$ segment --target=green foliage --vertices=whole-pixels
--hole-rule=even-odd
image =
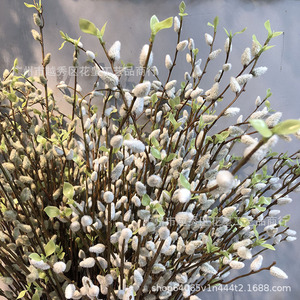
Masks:
[[[217,30],[217,27],[219,23],[219,18],[220,17],[216,16],[213,22],[213,24],[209,22],[208,21],[207,25],[214,28],[214,32],[218,31]]]
[[[60,214],[60,210],[55,206],[48,206],[44,209],[45,213],[50,217],[48,218],[53,218],[59,216]]]
[[[179,179],[181,185],[185,188],[189,190],[191,190],[191,186],[190,184],[184,175],[181,173]]]
[[[290,119],[291,120],[286,120],[280,123],[273,127],[272,132],[275,134],[282,135],[293,134],[300,130],[300,120]]]
[[[150,204],[151,200],[152,199],[148,196],[150,195],[144,194],[142,198],[142,205],[144,206],[148,206]]]
[[[55,252],[56,246],[53,240],[50,240],[47,244],[44,249],[45,251],[46,257],[50,256]]]
[[[68,182],[64,182],[63,191],[63,195],[69,199],[69,200],[73,199],[74,195],[75,195],[75,191],[73,186],[69,183]]]
[[[151,32],[153,37],[155,37],[158,32],[163,29],[166,29],[172,27],[173,23],[173,17],[168,18],[162,21],[159,21],[157,17],[154,15],[153,15],[150,20],[150,26]]]
[[[86,19],[81,18],[79,22],[79,26],[82,32],[83,31],[85,33],[90,34],[97,37],[100,41],[101,42],[103,43],[103,38],[105,31],[107,23],[107,22],[102,26],[101,30],[98,29],[95,25],[95,24],[90,21]]]
[[[267,138],[271,137],[273,134],[271,130],[270,130],[265,122],[266,121],[264,121],[260,119],[252,119],[254,120],[250,120],[249,122],[255,130],[256,129],[263,137]]]
[[[157,159],[161,160],[161,155],[160,151],[153,147],[151,147],[151,153],[153,156],[154,157]]]

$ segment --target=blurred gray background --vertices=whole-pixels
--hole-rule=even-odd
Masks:
[[[247,27],[246,33],[235,37],[230,61],[233,65],[233,74],[241,68],[240,57],[245,48],[251,46],[252,34],[256,34],[259,41],[263,42],[266,37],[264,22],[269,19],[273,30],[285,32],[282,36],[275,38],[273,43],[277,46],[263,54],[259,65],[268,67],[268,72],[258,80],[252,80],[247,86],[247,91],[237,104],[241,109],[242,114],[254,108],[254,101],[259,94],[263,99],[267,88],[271,88],[273,95],[270,100],[273,109],[283,112],[283,118],[300,118],[299,91],[300,79],[299,64],[300,34],[299,27],[300,0],[186,0],[188,15],[185,20],[182,39],[193,38],[200,51],[200,57],[207,58],[208,48],[204,41],[204,32],[212,33],[212,29],[207,26],[207,22],[212,22],[215,16],[219,16],[220,22],[215,49],[222,48],[226,37],[223,27],[234,32]],[[52,53],[52,71],[64,70],[60,67],[72,65],[72,47],[67,44],[63,50],[58,51],[62,41],[59,32],[61,30],[74,38],[81,36],[85,48],[93,50],[98,56],[99,62],[104,63],[103,54],[96,39],[80,32],[78,24],[79,18],[91,19],[99,28],[108,20],[105,38],[108,48],[115,40],[120,40],[122,44],[121,55],[123,60],[138,65],[138,58],[141,48],[149,40],[149,19],[155,13],[160,20],[177,14],[180,1],[168,0],[163,1],[129,0],[44,0],[46,51]],[[17,56],[21,68],[39,65],[41,59],[38,45],[32,38],[30,31],[34,27],[32,17],[33,10],[27,9],[21,0],[0,0],[0,73],[6,68],[10,68]],[[277,280],[266,272],[239,280],[236,284],[246,290],[252,289],[254,284],[268,284],[270,289],[276,285],[278,290],[290,285],[291,292],[239,292],[225,291],[200,293],[202,300],[207,299],[239,300],[252,299],[281,300],[286,299],[293,300],[300,299],[299,272],[299,251],[300,243],[298,241],[288,244],[280,245],[274,253],[270,251],[264,257],[264,267],[276,260],[277,266],[286,271],[289,276],[288,280]],[[160,76],[165,81],[164,61],[165,55],[169,53],[173,59],[176,36],[173,30],[163,30],[156,38],[154,48],[154,64],[160,66]],[[299,195],[294,195],[293,203],[282,209],[282,216],[290,212],[292,219],[289,224],[291,228],[296,230],[300,228],[299,208]],[[202,83],[206,89],[210,88],[212,81],[220,66],[221,61],[213,61],[208,70],[207,79]],[[186,66],[185,54],[181,54],[173,78],[182,81]],[[299,142],[294,138],[290,144],[281,141],[275,151],[296,151],[299,147]],[[54,84],[62,80],[69,81],[70,77],[62,73],[58,74],[53,73],[48,79]],[[85,90],[93,85],[88,77],[82,76],[79,82]],[[63,102],[62,96],[54,89],[58,101]],[[85,56],[82,60],[83,65],[88,65],[84,63]],[[133,78],[128,81],[135,82]]]

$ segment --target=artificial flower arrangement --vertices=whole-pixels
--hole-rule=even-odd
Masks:
[[[287,278],[286,273],[274,264],[264,266],[263,257],[266,252],[274,250],[277,244],[294,241],[296,232],[287,226],[289,216],[281,216],[278,207],[291,202],[290,193],[299,191],[299,151],[290,155],[271,152],[279,138],[290,140],[289,133],[299,138],[300,120],[280,121],[282,114],[271,109],[269,89],[264,97],[257,97],[253,111],[239,115],[240,109],[236,104],[248,85],[266,72],[268,68],[257,65],[262,54],[271,48],[270,40],[282,33],[272,31],[268,20],[265,24],[267,39],[261,44],[254,35],[252,44],[241,53],[241,71],[237,74],[231,73],[231,62],[237,63],[231,52],[237,34],[225,30],[226,36],[224,50],[214,48],[219,18],[210,25],[212,33],[204,33],[207,48],[200,51],[192,38],[184,39],[181,32],[186,14],[184,2],[180,3],[178,16],[159,21],[155,14],[150,21],[150,41],[141,48],[139,64],[143,72],[133,89],[121,85],[125,70],[131,66],[120,61],[121,42],[117,41],[108,49],[104,39],[106,23],[100,30],[89,20],[80,19],[80,30],[97,38],[103,51],[99,58],[78,39],[74,39],[62,32],[63,44],[68,43],[74,46],[73,63],[75,70],[74,82],[69,85],[61,81],[57,86],[61,94],[50,89],[47,76],[47,67],[52,55],[46,53],[44,35],[44,14],[41,1],[33,0],[32,4],[24,3],[35,10],[33,17],[36,28],[32,30],[33,37],[41,47],[43,75],[36,77],[18,72],[17,59],[11,70],[5,70],[0,85],[1,110],[0,114],[1,150],[0,179],[0,276],[9,289],[0,291],[7,299],[147,299],[199,299],[201,290],[208,286],[221,285],[266,270],[280,278]],[[173,26],[178,43],[172,55],[165,55],[165,64],[168,74],[167,78],[160,77],[152,52],[158,32]],[[97,68],[97,77],[89,91],[82,90],[78,73],[80,55],[85,55]],[[222,56],[224,60],[211,85],[205,87],[202,82],[205,75],[209,73],[210,62]],[[178,82],[173,76],[177,56],[186,56],[186,68]],[[63,97],[71,106],[71,115],[65,115],[55,99]],[[277,219],[272,225],[258,226],[269,217]],[[100,63],[106,58],[112,72],[105,71]],[[232,121],[231,126],[224,128],[220,126],[224,117]],[[255,169],[245,174],[243,167],[251,164]],[[231,276],[230,271],[239,269],[240,275]],[[243,148],[242,153],[235,149],[238,144]]]

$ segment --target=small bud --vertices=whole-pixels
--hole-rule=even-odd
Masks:
[[[86,53],[87,57],[92,60],[96,59],[95,58],[95,56],[94,52],[93,52],[89,50],[87,50]]]
[[[37,13],[34,13],[33,15],[33,19],[36,26],[41,27],[42,27],[42,23],[40,18]]]
[[[50,62],[51,58],[51,54],[49,53],[47,53],[44,59],[43,64],[45,68]]]
[[[38,41],[41,41],[41,37],[39,33],[34,29],[32,29],[31,32],[34,39]]]

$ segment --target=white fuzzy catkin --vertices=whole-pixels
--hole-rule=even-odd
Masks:
[[[180,188],[182,189],[177,190],[177,194],[176,194],[178,199],[180,203],[187,203],[191,198],[191,193],[188,189],[184,188]]]
[[[229,38],[230,37],[226,38],[224,45],[224,49],[227,54],[229,51],[232,51],[232,40],[231,38],[231,43]]]
[[[239,247],[237,251],[238,255],[243,259],[244,259],[248,260],[252,258],[251,250],[247,248],[244,246],[240,247]]]
[[[142,114],[144,110],[144,98],[142,97],[137,97],[135,101],[133,106],[132,111],[136,116],[138,116]]]
[[[257,55],[259,52],[261,48],[261,47],[257,41],[253,40],[252,44],[251,53],[251,54],[253,57]]]
[[[135,86],[135,87],[132,91],[135,97],[144,97],[148,95],[150,91],[151,85],[152,84],[148,81],[146,81],[144,82],[139,84]]]
[[[103,195],[103,198],[106,203],[110,203],[113,202],[114,198],[114,194],[110,191],[106,191]]]
[[[176,223],[180,225],[191,225],[192,222],[194,218],[194,215],[190,212],[180,212],[176,214],[175,219]]]
[[[65,298],[68,299],[72,299],[75,291],[76,289],[75,285],[73,284],[69,284],[66,286],[65,293]]]
[[[205,34],[205,40],[207,45],[210,46],[211,46],[212,42],[213,42],[213,38],[210,34],[206,33]]]
[[[86,268],[90,268],[94,267],[95,263],[95,259],[93,257],[89,257],[87,258],[86,258],[82,261],[81,261],[79,265],[81,266],[79,267]]]
[[[125,240],[127,243],[128,241],[132,236],[132,232],[129,228],[125,228],[123,229],[122,229],[120,237],[121,240]]]
[[[93,220],[91,216],[85,215],[81,218],[81,223],[83,227],[85,227],[90,226],[93,222]]]
[[[236,208],[237,207],[231,206],[229,207],[227,207],[222,210],[222,215],[225,217],[229,217],[235,212]]]
[[[162,226],[164,227],[159,228],[158,232],[160,239],[165,240],[170,236],[170,231],[166,226]]]
[[[93,246],[90,247],[89,250],[92,254],[93,253],[100,254],[104,252],[106,248],[105,245],[98,243],[100,244],[97,244]]]
[[[119,81],[118,77],[115,74],[108,72],[100,70],[99,69],[98,74],[99,76],[109,88],[113,88],[117,86]]]
[[[243,85],[249,81],[253,76],[252,74],[245,74],[238,76],[236,79],[239,84],[239,85]]]
[[[180,29],[180,22],[178,17],[176,16],[175,16],[173,21],[174,23],[174,31],[178,33]]]
[[[114,148],[120,148],[122,146],[123,140],[123,136],[121,135],[115,135],[117,136],[113,136],[110,141],[110,145]]]
[[[172,60],[169,54],[167,54],[165,58],[165,67],[169,70],[170,70],[173,64]]]
[[[80,223],[77,221],[75,221],[71,223],[70,228],[72,232],[76,232],[80,230]]]
[[[119,179],[122,173],[124,168],[124,164],[121,162],[119,162],[112,171],[111,176],[112,181],[114,182]]]
[[[263,257],[262,255],[258,255],[252,262],[250,266],[250,269],[253,271],[258,271],[261,267],[263,261]]]
[[[66,269],[66,264],[63,262],[62,261],[54,263],[53,267],[53,271],[58,274],[63,273]]]
[[[266,72],[268,68],[266,67],[258,67],[254,69],[253,68],[252,74],[254,77],[258,77],[262,75]]]
[[[151,187],[161,187],[162,183],[162,180],[160,176],[156,175],[151,175],[147,180],[147,184]]]
[[[132,140],[125,140],[123,143],[124,146],[126,146],[135,153],[140,153],[145,151],[145,146],[141,141],[134,139]]]
[[[208,58],[211,60],[215,59],[221,52],[223,50],[220,49],[218,49],[214,51],[209,54]]]
[[[116,41],[111,47],[108,52],[108,56],[111,57],[109,58],[115,61],[119,61],[120,59],[120,55],[121,45],[120,41]]]
[[[245,265],[243,262],[235,261],[231,261],[229,264],[232,269],[242,269]]]
[[[185,40],[183,41],[182,41],[178,43],[176,48],[177,48],[178,51],[182,51],[185,50],[186,46],[187,48],[188,42],[189,41]]]
[[[87,50],[86,53],[87,57],[92,60],[96,59],[95,58],[95,56],[94,52],[93,52],[89,50]]]
[[[250,48],[246,48],[243,53],[241,57],[241,62],[243,66],[245,66],[249,64],[251,60],[251,52]]]
[[[240,92],[241,88],[238,82],[235,77],[231,77],[230,80],[230,87],[233,92],[236,93]]]
[[[196,65],[193,72],[192,76],[193,78],[197,78],[201,76],[202,72],[201,68],[200,70],[200,65]]]
[[[141,67],[145,67],[147,57],[149,49],[149,45],[147,44],[145,44],[142,49],[140,54],[139,61]],[[149,57],[149,58],[147,67],[151,67],[153,60],[153,55],[152,50]]]
[[[229,107],[224,113],[225,116],[230,117],[234,116],[240,112],[240,108],[236,107]]]
[[[222,170],[220,171],[219,171],[216,177],[216,180],[219,187],[223,188],[228,189],[232,188],[234,180],[234,178],[232,174],[228,171],[226,170]]]
[[[270,269],[270,273],[271,275],[281,279],[288,279],[288,275],[282,270],[280,268],[273,266]]]
[[[96,171],[93,171],[92,175],[91,173],[91,180],[92,182],[96,182],[98,177],[98,173]]]
[[[147,191],[146,186],[142,183],[143,182],[137,181],[135,185],[136,191],[139,196],[142,196],[147,193]]]
[[[232,65],[230,64],[232,63],[225,63],[227,64],[223,64],[222,69],[223,70],[226,72],[231,70]]]

